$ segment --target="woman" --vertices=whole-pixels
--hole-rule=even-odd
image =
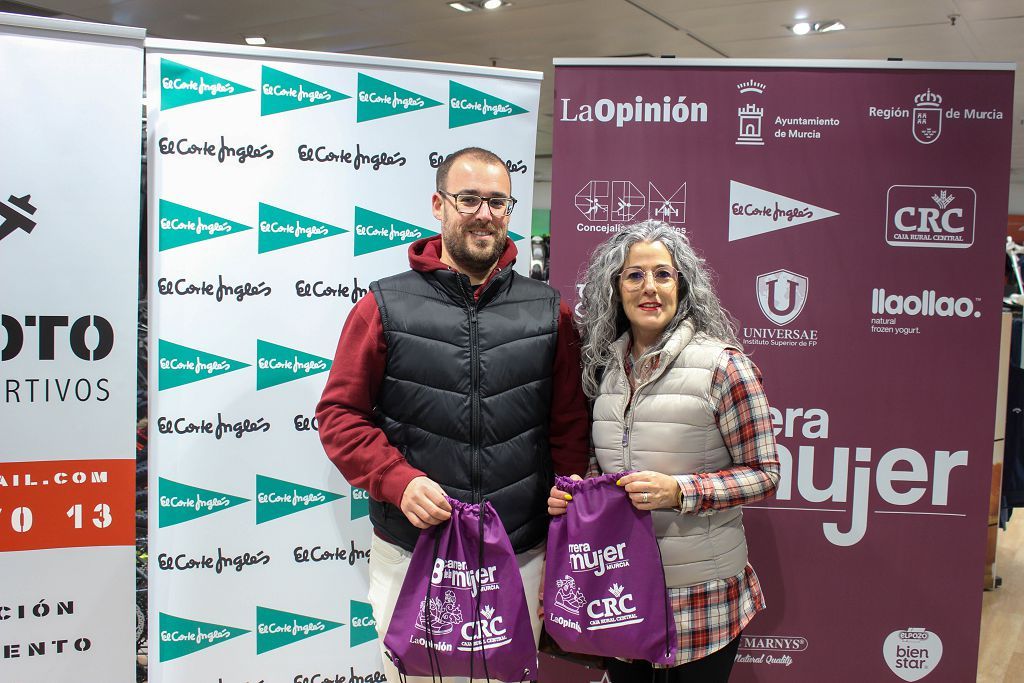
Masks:
[[[748,562],[740,506],[772,495],[780,475],[768,405],[762,390],[759,370],[740,352],[733,323],[713,292],[704,264],[684,236],[663,222],[645,221],[615,235],[594,250],[584,278],[581,303],[584,314],[577,322],[582,336],[583,388],[593,403],[592,436],[596,459],[591,473],[635,471],[619,480],[636,509],[651,511],[680,642],[675,664],[660,681],[728,681],[742,629],[765,604],[757,577]],[[614,683],[652,680],[652,663],[609,659],[609,676]],[[549,500],[549,513],[564,514],[571,497],[552,487]]]

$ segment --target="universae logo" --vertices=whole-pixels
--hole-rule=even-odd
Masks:
[[[756,293],[759,306],[763,314],[776,325],[784,326],[794,321],[804,309],[809,289],[809,281],[807,277],[784,269],[774,271],[757,276],[756,281]]]

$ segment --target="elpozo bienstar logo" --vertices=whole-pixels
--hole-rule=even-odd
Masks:
[[[454,81],[449,81],[449,129],[460,127],[526,113],[526,109],[513,103],[484,92]]]
[[[344,626],[342,623],[274,609],[257,605],[257,655],[296,643]]]
[[[322,239],[346,233],[345,229],[277,207],[260,202],[259,207],[258,254],[305,244]]]
[[[883,657],[890,669],[898,676],[905,681],[911,682],[919,680],[934,671],[941,659],[943,652],[943,645],[938,635],[923,628],[911,628],[890,632],[883,644]]]
[[[30,216],[36,212],[37,208],[31,204],[31,195],[27,194],[20,197],[9,195],[8,203],[0,202],[0,237],[0,241],[20,229],[27,233],[31,233],[37,224]]]
[[[973,188],[962,186],[926,186],[892,185],[887,192],[886,227],[886,242],[892,246],[967,249],[974,243],[976,194]]]
[[[161,391],[200,381],[235,371],[249,366],[248,364],[235,360],[171,342],[161,339],[158,343],[159,362],[158,377],[158,390]]]
[[[332,360],[262,340],[257,340],[257,390],[262,390],[321,373],[330,369]]]
[[[357,122],[363,122],[421,110],[442,105],[442,103],[418,93],[367,75],[363,73],[358,73],[358,84]]]
[[[235,234],[252,228],[243,224],[164,199],[159,199],[159,251],[163,251],[203,241]]]
[[[350,99],[351,96],[273,68],[263,65],[262,70],[261,107],[261,116],[265,116]]]
[[[344,495],[262,475],[256,475],[256,523],[260,524],[335,501],[344,498]]]
[[[595,232],[610,233],[619,231],[629,224],[636,221],[641,213],[645,212],[646,218],[666,222],[676,227],[681,231],[685,231],[687,182],[663,184],[664,189],[660,189],[653,181],[648,181],[646,194],[630,181],[591,180],[576,193],[574,204],[587,221],[576,225],[577,232]]]
[[[350,600],[350,648],[378,639],[378,634],[376,628],[376,623],[373,617],[371,605],[360,601]]]
[[[730,181],[729,241],[734,241],[821,220],[839,215],[838,213],[797,199],[735,181]]]
[[[436,232],[357,206],[354,211],[355,236],[354,243],[354,256],[359,256],[400,245],[408,244],[424,237],[435,236]]]
[[[158,481],[158,527],[163,528],[187,522],[235,507],[249,501],[250,499],[177,482],[160,477]]]
[[[773,347],[812,347],[818,344],[818,329],[806,329],[784,328],[797,319],[804,309],[809,294],[809,280],[806,276],[784,269],[780,269],[755,277],[755,287],[757,302],[764,316],[777,327],[772,328],[742,327],[743,344],[774,346]]]
[[[251,88],[218,76],[161,57],[161,111],[177,107],[254,91]]]
[[[159,615],[160,661],[164,662],[180,658],[227,641],[250,632],[246,629],[188,619],[160,612]]]

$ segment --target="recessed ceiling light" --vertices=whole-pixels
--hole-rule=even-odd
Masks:
[[[245,36],[244,41],[245,39],[246,44],[253,46],[258,46],[265,45],[267,41],[264,36]]]
[[[451,2],[447,4],[452,8],[458,11],[463,12],[470,12],[474,9],[472,7],[460,2]]]
[[[832,31],[844,30],[846,27],[840,20],[830,20],[829,21],[815,22],[813,28],[814,32],[820,33]]]
[[[506,4],[503,0],[483,0],[480,6],[487,10],[494,10],[499,8]]]
[[[810,23],[805,21],[794,24],[791,28],[792,32],[797,35],[805,35],[810,32],[811,28]]]

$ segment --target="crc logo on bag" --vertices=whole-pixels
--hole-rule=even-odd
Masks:
[[[931,673],[940,662],[943,651],[943,645],[938,635],[921,627],[912,627],[895,631],[888,635],[883,644],[883,656],[888,666],[894,673],[905,681],[911,682],[919,680]]]
[[[972,188],[961,186],[925,186],[895,185],[890,187],[887,194],[886,225],[886,242],[892,246],[966,249],[974,244],[976,195]]]
[[[604,596],[587,604],[587,614],[590,620],[587,630],[592,631],[633,625],[643,622],[644,618],[638,615],[634,602],[633,593],[625,593],[625,588],[617,583],[607,589],[611,597]]]
[[[480,609],[479,620],[468,622],[462,625],[457,649],[466,652],[473,652],[501,647],[511,643],[511,638],[505,626],[503,617],[495,614],[495,609],[490,606],[485,606]]]

